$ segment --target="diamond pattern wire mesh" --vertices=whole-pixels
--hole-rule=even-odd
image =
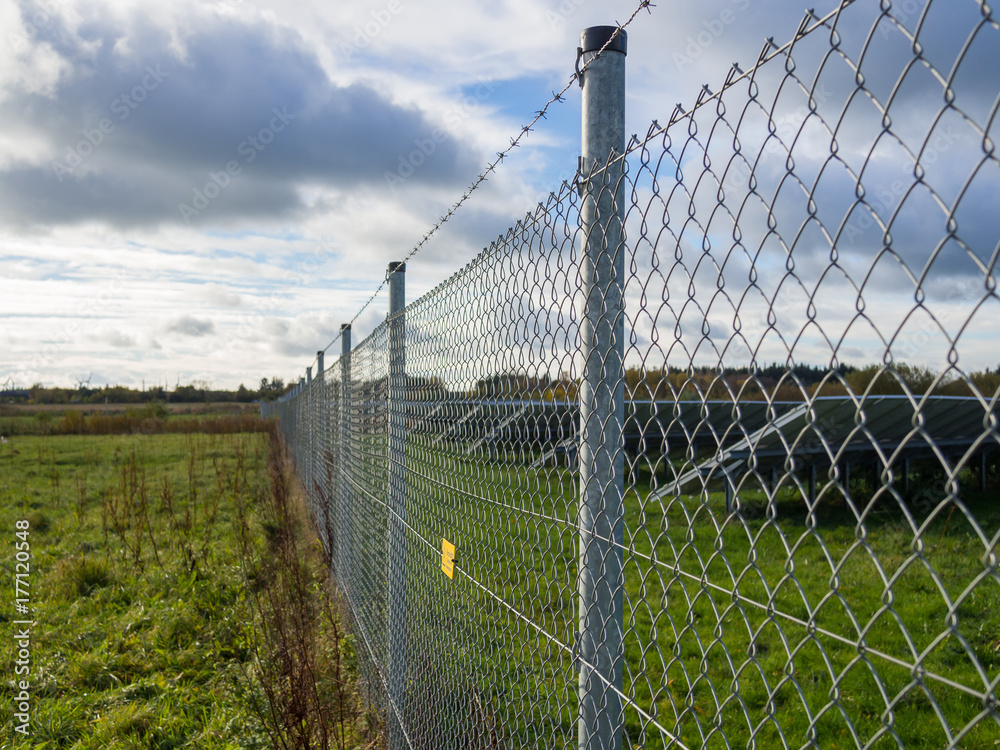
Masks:
[[[766,47],[749,73],[735,68],[723,88],[631,141],[625,155],[625,242],[607,252],[625,254],[624,372],[606,372],[611,388],[625,388],[623,505],[622,578],[607,583],[621,598],[622,684],[602,683],[622,699],[620,747],[993,747],[1000,738],[1000,576],[996,570],[1000,528],[996,349],[999,164],[994,151],[1000,73],[1000,28],[986,4],[859,2],[820,19],[807,15],[792,43]],[[461,270],[387,322],[305,388],[263,411],[280,417],[357,634],[366,689],[384,717],[393,746],[417,748],[557,748],[578,746],[581,670],[603,666],[581,664],[578,631],[592,604],[579,596],[579,386],[585,342],[581,341],[581,192],[566,184]],[[394,381],[389,350],[394,326],[404,326],[405,374]],[[442,540],[457,546],[453,580],[441,571]],[[391,449],[390,424],[402,424],[401,449]]]

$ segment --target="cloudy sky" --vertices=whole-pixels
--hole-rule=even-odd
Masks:
[[[92,384],[154,385],[201,380],[221,388],[255,384],[263,377],[297,378],[376,291],[388,262],[405,256],[511,138],[570,78],[581,28],[627,20],[636,0],[361,0],[348,3],[182,0],[172,3],[0,0],[0,331],[0,381],[69,386],[92,375]],[[768,36],[780,44],[792,37],[807,7],[824,16],[836,0],[663,0],[629,25],[627,132],[645,133],[652,119],[666,122],[678,101],[690,107],[704,83],[718,88],[734,61],[750,68]],[[576,170],[581,95],[575,85],[454,218],[408,265],[407,286],[411,300],[451,274]],[[996,67],[987,49],[980,62],[993,76],[971,78],[968,89],[982,85],[983,118],[996,92]],[[385,294],[376,298],[355,323],[355,342],[385,317]],[[967,31],[943,28],[940,55],[953,58]],[[878,3],[860,0],[868,9],[850,54],[857,55]],[[908,0],[896,13],[912,26],[923,2]],[[996,232],[983,226],[978,254],[988,260]],[[952,144],[975,141],[955,123],[944,122]],[[896,174],[887,166],[884,182],[891,187]]]

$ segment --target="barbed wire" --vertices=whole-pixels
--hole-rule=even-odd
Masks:
[[[712,91],[709,84],[704,84],[700,90],[694,105],[687,109],[677,102],[665,126],[654,119],[648,133],[642,139],[637,133],[631,136],[622,154],[610,159],[604,164],[595,165],[588,177],[598,177],[605,170],[624,160],[654,137],[664,134],[679,121],[691,118],[706,106],[715,101],[721,100],[722,96],[739,83],[750,78],[763,66],[779,56],[788,55],[796,43],[823,27],[833,30],[830,22],[840,16],[845,9],[858,1],[856,0],[841,0],[840,6],[821,17],[816,17],[814,9],[807,9],[792,39],[780,46],[776,44],[773,37],[767,37],[755,63],[746,71],[742,70],[737,61],[733,63],[723,84],[717,91]]]
[[[510,138],[510,144],[498,152],[496,156],[474,180],[462,195],[449,209],[421,238],[402,260],[404,264],[415,256],[426,244],[488,178],[511,152],[515,149],[540,120],[545,118],[550,107],[554,104],[565,102],[564,94],[580,79],[587,70],[634,20],[644,8],[651,15],[651,8],[656,7],[652,0],[641,0],[624,24],[616,24],[616,29],[604,44],[589,61],[573,74],[561,90],[553,93],[552,97],[535,114],[532,120],[526,125],[522,125],[516,136]],[[347,324],[352,326],[370,306],[386,286],[393,272],[388,273],[369,298]],[[338,333],[322,351],[326,352],[341,339],[343,333]],[[312,363],[318,362],[318,357]]]

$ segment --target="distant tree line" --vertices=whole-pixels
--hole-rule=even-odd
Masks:
[[[806,364],[790,367],[775,363],[763,366],[670,368],[628,367],[625,374],[627,398],[635,400],[681,400],[722,399],[799,401],[816,396],[840,396],[848,393],[878,395],[923,394],[967,396],[977,393],[988,397],[1000,392],[1000,367],[967,373],[952,369],[940,375],[926,367],[900,362],[889,367],[873,364],[865,366],[841,365],[834,369]],[[28,390],[31,404],[177,403],[273,401],[296,386],[276,377],[261,379],[257,388],[249,389],[242,384],[235,390],[213,389],[201,380],[169,390],[159,386],[143,390],[119,386],[64,388],[45,388],[36,383]],[[574,401],[578,398],[579,379],[564,373],[555,378],[544,374],[501,373],[479,379],[470,389],[451,389],[438,377],[407,376],[408,398],[417,401],[432,401],[451,398],[497,398]],[[365,398],[386,385],[382,379],[364,384]]]
[[[634,400],[761,400],[800,401],[817,396],[842,396],[848,393],[878,395],[924,394],[962,396],[980,394],[989,398],[1000,391],[1000,368],[964,373],[954,368],[944,373],[937,373],[926,367],[899,362],[890,367],[873,364],[864,366],[840,365],[834,369],[806,364],[790,367],[776,363],[764,366],[668,368],[628,367],[625,374],[627,398]],[[477,398],[511,398],[573,401],[577,399],[579,379],[565,374],[555,378],[508,373],[482,378],[464,395]]]
[[[91,404],[115,403],[138,404],[155,402],[166,403],[205,403],[230,402],[247,403],[263,400],[274,400],[290,390],[294,384],[286,385],[280,377],[262,378],[257,388],[249,390],[243,383],[236,390],[212,389],[208,383],[197,381],[187,385],[178,385],[172,391],[159,386],[146,389],[137,389],[119,385],[99,387],[82,386],[75,388],[44,387],[40,384],[32,385],[28,390],[28,402],[36,404],[70,404],[74,403]]]

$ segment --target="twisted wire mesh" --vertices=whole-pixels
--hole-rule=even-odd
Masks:
[[[306,389],[274,408],[298,460],[329,467],[309,493],[314,515],[330,514],[324,541],[351,612],[368,693],[387,720],[393,746],[419,748],[599,747],[579,723],[582,682],[598,680],[619,728],[614,747],[990,747],[1000,740],[1000,610],[997,401],[995,273],[1000,227],[989,207],[1000,193],[1000,165],[994,153],[1000,63],[1000,29],[987,4],[858,2],[821,19],[807,15],[790,45],[767,47],[747,74],[735,68],[724,86],[632,140],[622,156],[623,184],[593,188],[606,165],[559,190],[457,273],[384,324]],[[592,427],[580,424],[581,381],[590,344],[584,335],[581,208],[590,188],[624,191],[624,241],[603,251],[624,259],[625,276],[598,282],[619,284],[624,301],[623,367],[606,373],[606,388],[625,392],[617,464],[608,478],[623,499],[620,536],[582,543],[580,449]],[[608,665],[586,663],[580,634],[594,603],[580,599],[580,561],[595,549],[621,558],[620,573],[604,583],[616,622],[621,632],[620,679]],[[402,389],[393,395],[393,345],[406,349]],[[454,579],[440,570],[444,539],[457,546]]]

